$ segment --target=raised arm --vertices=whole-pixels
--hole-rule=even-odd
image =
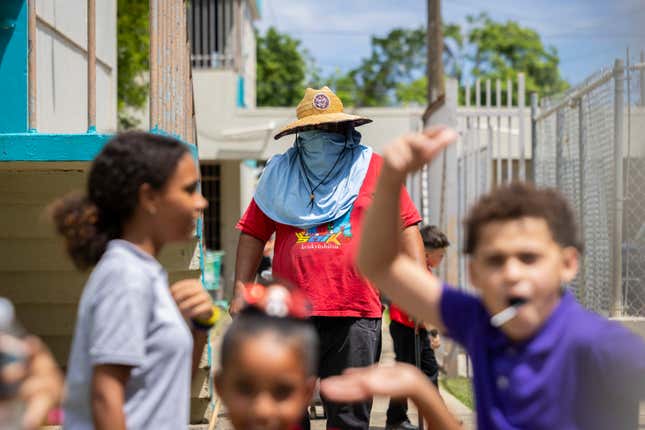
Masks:
[[[374,396],[385,396],[399,398],[408,398],[412,400],[427,423],[429,428],[454,430],[462,428],[457,420],[447,408],[436,388],[422,372],[414,366],[403,363],[397,363],[392,366],[375,366],[360,368],[348,369],[341,375],[329,377],[321,381],[321,393],[331,400],[339,402],[357,402],[370,399]]]
[[[418,169],[431,160],[447,146],[455,141],[457,136],[454,131],[444,128],[433,128],[423,133],[406,135],[398,139],[386,148],[383,157],[383,165],[373,202],[367,212],[363,229],[371,233],[361,238],[357,263],[361,272],[392,300],[417,319],[425,321],[443,330],[439,309],[441,290],[441,282],[405,252],[404,239],[400,229],[399,208],[400,191],[407,174]]]

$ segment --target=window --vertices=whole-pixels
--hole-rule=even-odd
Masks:
[[[204,245],[206,249],[213,250],[221,250],[221,181],[220,166],[217,164],[206,164],[202,163],[200,167],[201,173],[201,182],[203,195],[208,201],[209,205],[204,214]]]
[[[192,0],[189,7],[188,22],[192,54],[192,65],[196,68],[219,68],[232,67],[234,60],[231,49],[231,32],[234,21],[234,0]]]

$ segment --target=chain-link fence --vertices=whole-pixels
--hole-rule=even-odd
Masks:
[[[535,182],[539,185],[557,187],[565,194],[576,212],[585,246],[585,252],[579,275],[570,286],[583,305],[604,315],[621,316],[645,316],[645,123],[645,108],[642,93],[645,76],[645,64],[629,65],[617,60],[614,67],[596,73],[579,86],[558,97],[542,100],[540,107],[533,110],[533,121]]]

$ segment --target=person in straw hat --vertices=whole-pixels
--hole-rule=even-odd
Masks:
[[[320,362],[318,374],[321,378],[339,374],[347,368],[368,366],[378,361],[380,355],[382,306],[379,295],[360,274],[354,263],[354,256],[364,214],[372,199],[382,160],[370,147],[361,144],[361,134],[354,128],[372,122],[367,118],[345,113],[340,99],[327,87],[320,89],[307,88],[296,110],[298,119],[276,133],[276,139],[295,134],[294,145],[284,153],[270,159],[260,179],[253,199],[236,226],[241,232],[237,248],[236,281],[244,283],[254,280],[265,242],[275,233],[273,276],[301,288],[312,304],[312,320],[320,339]],[[340,404],[324,401],[328,428],[355,429],[369,429],[371,402],[355,404]],[[404,191],[400,207],[403,247],[423,265],[423,244],[417,225],[422,220],[408,194]],[[310,428],[306,419],[302,427]],[[231,313],[237,311],[235,301]]]

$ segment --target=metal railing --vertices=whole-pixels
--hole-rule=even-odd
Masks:
[[[525,93],[525,77],[520,72],[515,86],[511,80],[506,81],[504,86],[500,80],[495,81],[495,90],[494,94],[491,81],[476,81],[474,91],[474,101],[471,87],[467,85],[463,91],[465,98],[465,105],[457,108],[457,125],[460,139],[457,145],[457,205],[458,219],[462,220],[478,198],[500,184],[506,183],[516,179],[527,179],[529,153],[528,148],[529,137],[526,133],[529,111],[526,106]],[[458,284],[465,286],[469,285],[466,257],[460,253],[458,268]],[[464,235],[463,228],[460,223],[457,229],[458,241],[461,245]],[[483,84],[485,92],[481,93]]]
[[[190,40],[192,41],[192,67],[197,68],[239,68],[238,50],[240,49],[241,31],[241,26],[234,23],[241,22],[241,0],[193,0],[190,5],[188,11],[188,20]]]

